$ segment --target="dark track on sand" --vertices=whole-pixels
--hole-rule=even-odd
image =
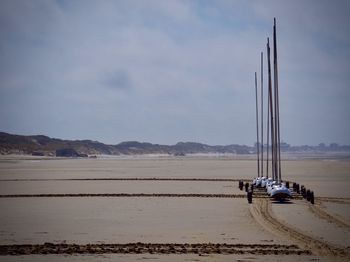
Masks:
[[[327,242],[309,235],[307,235],[303,232],[289,225],[278,220],[274,215],[271,208],[271,203],[265,199],[256,200],[250,208],[251,213],[254,219],[264,227],[269,230],[276,233],[287,237],[295,241],[300,244],[306,248],[310,248],[316,250],[317,253],[321,255],[334,256],[349,257],[350,255],[348,250],[344,248],[339,248]]]
[[[116,254],[241,254],[264,255],[311,255],[310,251],[299,249],[299,247],[295,245],[261,244],[246,244],[206,243],[189,244],[189,243],[180,244],[170,243],[139,243],[115,244],[88,244],[84,245],[72,244],[60,244],[48,243],[36,245],[26,244],[28,245],[0,245],[0,255],[21,255],[44,254]]]
[[[241,180],[245,182],[249,182],[251,180],[247,179],[240,179],[218,178],[155,178],[129,178],[125,177],[127,178],[62,178],[44,179],[38,178],[40,179],[31,178],[33,179],[0,179],[0,181],[4,181],[8,182],[13,181],[13,182],[18,181],[185,181],[206,182],[204,181],[213,182],[237,182]]]
[[[22,194],[4,195],[0,195],[0,198],[26,198],[30,197],[34,198],[43,197],[167,197],[198,198],[246,198],[246,195],[242,194],[194,194],[190,193],[188,194],[184,194],[154,193],[108,193],[110,194],[104,193],[100,193],[95,194],[87,193],[78,193],[76,194]]]

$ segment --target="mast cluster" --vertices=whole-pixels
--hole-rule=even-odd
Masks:
[[[267,129],[266,136],[267,140],[266,147],[266,177],[269,178],[269,168],[271,164],[272,179],[278,183],[281,183],[281,163],[280,140],[280,128],[279,105],[279,97],[278,74],[277,51],[276,26],[276,19],[274,19],[273,32],[273,79],[272,81],[271,58],[270,41],[267,37],[266,52],[267,50],[267,68],[268,74],[267,97],[267,123],[266,127]],[[263,115],[264,117],[263,104],[263,99],[264,95],[263,88],[263,52],[261,52],[261,59],[260,96],[261,94],[260,103],[261,109],[260,115],[261,119],[260,128],[261,136],[259,140],[259,119],[258,98],[257,75],[255,71],[255,83],[256,105],[256,117],[257,139],[257,165],[258,177],[263,177],[264,171],[264,166],[263,162],[264,158],[264,135],[263,131],[264,127]],[[268,157],[271,149],[271,158]]]

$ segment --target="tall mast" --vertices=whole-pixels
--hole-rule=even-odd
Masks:
[[[274,122],[274,118],[273,101],[272,96],[273,98],[272,87],[271,70],[270,51],[269,38],[267,38],[267,49],[268,69],[268,95],[269,113],[271,129],[271,141],[272,169],[272,177],[274,181],[276,179],[276,175],[274,167],[275,159],[275,147]]]
[[[270,111],[269,102],[269,98],[268,96],[267,109],[267,132],[266,155],[266,177],[269,178],[269,132],[270,116]],[[269,80],[271,80],[270,75],[268,77]],[[268,92],[269,94],[269,91]]]
[[[261,177],[263,177],[263,173],[264,165],[263,161],[264,151],[264,147],[263,130],[263,115],[264,117],[263,110],[263,52],[261,52]]]
[[[274,18],[273,36],[274,46],[274,75],[275,95],[275,103],[276,129],[276,141],[277,149],[276,153],[278,161],[277,160],[278,172],[278,182],[281,182],[281,169],[280,148],[280,131],[279,110],[279,100],[278,75],[277,54],[277,48],[276,27],[276,18]]]
[[[255,71],[255,86],[256,104],[256,124],[257,142],[257,165],[258,177],[260,177],[260,169],[259,154],[260,156],[259,149],[259,133],[258,112],[258,102],[257,85],[257,74]]]
[[[278,163],[278,156],[277,151],[278,153],[277,138],[277,95],[277,91],[276,86],[277,88],[276,81],[276,70],[275,61],[276,63],[275,56],[275,51],[273,54],[273,59],[274,83],[273,89],[274,91],[273,101],[274,107],[274,158],[273,165],[274,171],[276,175],[276,181],[279,182]],[[274,43],[275,37],[275,31],[273,31],[273,47],[275,47]],[[273,30],[275,30],[275,27],[273,27]]]

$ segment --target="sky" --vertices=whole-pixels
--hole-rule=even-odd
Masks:
[[[0,0],[0,131],[24,135],[40,134],[63,139],[88,139],[110,144],[116,144],[125,141],[138,141],[165,144],[174,144],[180,141],[191,141],[216,145],[239,144],[251,145],[256,141],[255,124],[255,99],[254,72],[260,70],[260,51],[266,53],[266,38],[272,36],[273,17],[277,20],[281,140],[294,145],[328,143],[350,144],[350,1],[302,0],[285,1],[193,0],[94,0]],[[267,87],[266,64],[264,60],[264,87]]]

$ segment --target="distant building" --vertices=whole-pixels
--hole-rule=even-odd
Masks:
[[[38,151],[33,151],[32,154],[32,156],[45,156],[44,152]]]
[[[61,149],[57,149],[56,152],[56,157],[79,157],[79,155],[74,149],[70,148],[65,148]]]
[[[280,145],[281,150],[285,151],[289,149],[290,149],[291,146],[289,146],[291,145],[285,142],[281,142]]]

